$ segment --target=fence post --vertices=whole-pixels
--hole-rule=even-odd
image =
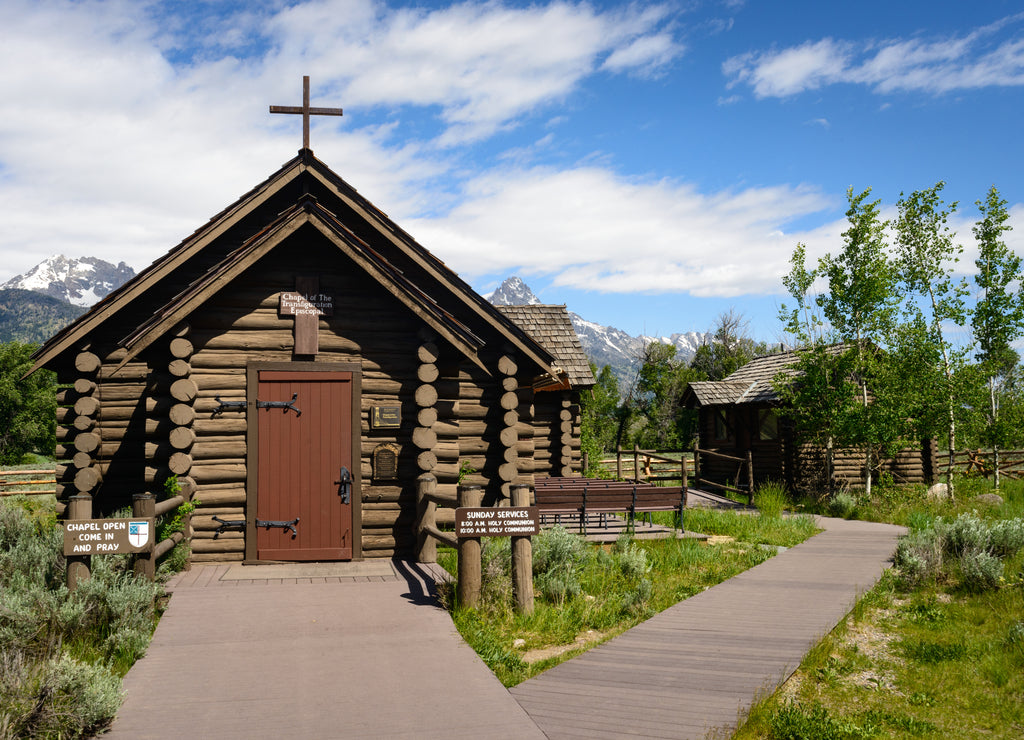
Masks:
[[[682,506],[680,518],[680,527],[681,531],[685,531],[685,526],[683,520],[683,513],[688,503],[688,475],[687,464],[684,450],[681,456],[681,475],[682,497]]]
[[[754,486],[753,463],[752,450],[748,450],[746,454],[747,470],[748,498],[748,505],[752,505],[754,494]]]
[[[532,575],[532,541],[530,536],[512,536],[511,541],[511,549],[513,588],[517,611],[523,614],[532,614],[534,610],[534,597]],[[512,507],[526,507],[530,505],[530,488],[526,485],[515,485],[511,487]]]
[[[621,445],[617,445],[616,454],[616,480],[622,480],[622,450]]]
[[[436,479],[432,474],[424,473],[417,478],[417,510],[416,521],[414,526],[416,542],[417,563],[437,563],[437,553],[436,540],[426,532],[427,527],[436,527],[436,502],[426,497],[436,492]]]
[[[132,498],[132,517],[147,518],[155,519],[155,495],[148,493],[134,494]],[[145,577],[150,580],[155,580],[155,561],[153,554],[153,545],[147,551],[134,554],[133,570],[135,574]],[[152,535],[155,542],[156,533]]]
[[[66,556],[66,584],[69,592],[75,591],[79,583],[90,578],[91,555]],[[70,495],[66,511],[65,521],[92,519],[92,496],[84,494]]]
[[[481,543],[480,537],[463,537],[458,540],[458,597],[460,604],[467,607],[474,608],[478,605],[482,584]],[[483,495],[481,487],[476,485],[458,487],[458,507],[463,508],[477,508],[481,506]]]
[[[637,444],[634,444],[633,459],[633,480],[639,482],[640,480],[639,455],[639,448]]]
[[[694,447],[694,486],[699,489],[701,485],[700,451],[699,447]]]

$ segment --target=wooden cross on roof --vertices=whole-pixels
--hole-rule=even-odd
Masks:
[[[270,105],[269,113],[301,114],[303,118],[303,149],[309,149],[309,116],[315,115],[343,116],[342,108],[330,108],[310,107],[310,91],[309,76],[305,75],[303,79],[303,103],[301,107],[293,106],[280,106]]]

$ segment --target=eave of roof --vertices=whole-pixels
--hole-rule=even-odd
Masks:
[[[246,269],[286,240],[292,234],[307,223],[314,226],[350,259],[473,362],[486,371],[477,354],[483,342],[464,325],[438,306],[403,275],[397,271],[311,197],[279,216],[277,220],[246,242],[162,308],[122,342],[128,351],[121,364],[125,364],[236,278]]]
[[[111,293],[88,312],[49,340],[33,354],[34,363],[28,375],[66,351],[90,332],[207,246],[289,183],[306,172],[314,177],[369,222],[411,260],[444,286],[464,305],[510,341],[513,346],[546,371],[553,370],[554,357],[522,329],[497,311],[451,270],[322,162],[314,157],[311,150],[304,149],[269,177],[211,219],[202,227],[119,289]]]

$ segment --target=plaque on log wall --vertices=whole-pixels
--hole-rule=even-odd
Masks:
[[[373,405],[371,413],[371,427],[375,429],[386,429],[399,428],[401,425],[401,406],[395,405]]]
[[[398,477],[398,465],[399,449],[398,445],[391,443],[384,443],[375,447],[372,454],[373,478],[378,481],[385,480],[396,480]]]

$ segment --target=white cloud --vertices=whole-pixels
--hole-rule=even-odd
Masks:
[[[835,205],[814,188],[785,186],[756,188],[706,195],[684,183],[633,181],[592,166],[565,171],[540,169],[492,172],[469,182],[464,201],[444,218],[413,220],[406,225],[421,242],[461,273],[471,278],[494,273],[518,273],[551,276],[555,285],[617,293],[674,292],[700,296],[726,296],[776,292],[792,251],[801,234],[785,233],[788,222]]]
[[[384,6],[365,0],[345,3],[322,0],[284,9],[267,24],[278,45],[268,64],[280,69],[276,57],[288,64],[313,64],[350,106],[437,106],[448,127],[440,142],[448,146],[484,138],[538,107],[563,99],[594,71],[649,73],[667,64],[683,49],[662,26],[667,11],[659,6],[644,9],[634,6],[600,13],[587,4],[555,3],[516,8],[497,3],[463,3],[435,10],[409,9],[384,14]]]
[[[1007,37],[1004,31],[1019,27],[1024,19],[1024,14],[1017,14],[962,35],[928,39],[918,38],[860,42],[838,41],[828,38],[788,48],[748,53],[730,58],[722,66],[723,74],[730,78],[728,86],[733,87],[741,83],[749,85],[757,97],[786,97],[838,83],[863,84],[882,94],[898,91],[920,91],[933,94],[986,87],[1024,85],[1024,41],[1018,35]]]

